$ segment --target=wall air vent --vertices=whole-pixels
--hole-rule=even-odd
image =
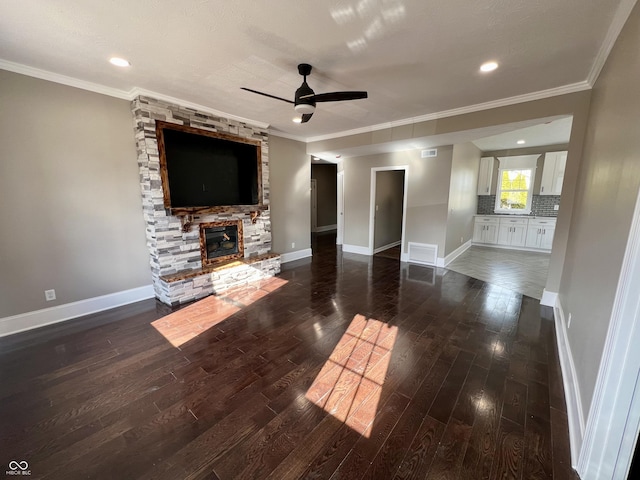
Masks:
[[[426,265],[436,265],[438,246],[433,244],[426,244],[412,242],[408,242],[409,254],[408,262],[415,263]]]
[[[421,151],[421,158],[436,157],[437,155],[437,149],[426,149]]]

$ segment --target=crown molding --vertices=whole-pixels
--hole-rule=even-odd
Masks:
[[[587,80],[564,86],[526,94],[458,108],[384,123],[330,134],[311,137],[303,137],[292,135],[279,131],[272,130],[268,133],[278,136],[307,143],[326,140],[360,134],[423,122],[517,104],[591,89],[592,85]],[[101,94],[131,101],[138,96],[147,96],[173,103],[207,113],[231,119],[267,130],[270,124],[238,116],[210,108],[206,106],[167,95],[137,87],[127,91],[98,84],[0,59],[0,68],[5,70],[86,90]],[[623,0],[624,4],[630,4],[632,8],[637,0]],[[620,8],[618,12],[626,12],[627,18],[630,10]],[[615,13],[618,19],[622,14]],[[625,24],[623,19],[621,25]]]
[[[618,37],[621,32],[637,1],[638,0],[621,0],[615,13],[604,40],[600,48],[587,78],[587,83],[592,87],[594,86]]]
[[[0,69],[9,71],[20,74],[53,82],[105,95],[121,99],[130,100],[130,92],[94,83],[40,69],[0,59]]]
[[[505,98],[483,103],[458,108],[390,122],[375,125],[336,133],[306,138],[306,142],[311,142],[320,141],[365,133],[407,125],[460,115],[528,102],[582,91],[591,89],[591,85],[586,81],[576,83],[554,88],[511,97]]]
[[[0,69],[73,87],[121,99],[130,101],[139,96],[148,96],[156,99],[173,103],[217,116],[234,120],[266,130],[269,128],[269,124],[227,113],[199,104],[156,92],[136,87],[128,91],[78,79],[48,71],[0,59]]]

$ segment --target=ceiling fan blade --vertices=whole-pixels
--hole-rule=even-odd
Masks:
[[[294,104],[294,102],[290,100],[279,97],[269,94],[265,93],[255,90],[243,87],[239,87],[242,89],[246,91],[264,96],[282,101],[292,104]]]
[[[309,121],[313,114],[314,113],[309,113],[311,114],[303,114],[302,117],[301,123],[305,123]]]
[[[313,98],[316,102],[320,102],[343,101],[349,100],[364,99],[369,97],[366,91],[344,91],[342,92],[332,92],[320,94],[315,94]]]

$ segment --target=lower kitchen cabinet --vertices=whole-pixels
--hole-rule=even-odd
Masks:
[[[547,217],[537,218],[494,216],[475,216],[473,243],[501,246],[517,249],[519,248],[529,250],[533,249],[547,251],[551,250],[555,231],[556,219]]]
[[[498,235],[499,219],[495,217],[475,217],[474,229],[473,242],[487,244],[496,244],[498,240]]]
[[[499,221],[499,227],[498,244],[501,245],[516,247],[521,247],[525,246],[527,231],[527,227],[528,219],[515,219],[501,218]]]
[[[547,250],[551,250],[555,231],[555,226],[556,222],[555,219],[531,219],[528,224],[526,240],[526,247],[543,249]]]

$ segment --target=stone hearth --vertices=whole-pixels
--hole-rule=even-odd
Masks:
[[[268,133],[261,129],[233,120],[219,117],[148,97],[138,96],[132,103],[143,207],[153,284],[156,297],[165,304],[176,305],[195,300],[246,283],[280,273],[280,256],[271,253],[271,226],[269,206],[269,188]],[[164,207],[160,172],[159,155],[155,129],[155,120],[160,120],[207,130],[226,133],[260,141],[262,157],[262,208],[258,217],[249,207],[228,207],[218,213],[198,215],[193,218],[193,225],[187,232],[183,232],[181,218],[169,215]],[[240,222],[242,227],[243,256],[227,264],[203,265],[201,254],[199,223]]]

